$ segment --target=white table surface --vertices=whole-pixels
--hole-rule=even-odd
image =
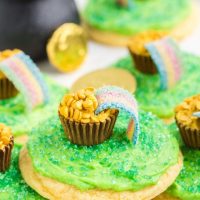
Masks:
[[[67,87],[70,88],[73,83],[80,77],[85,74],[91,71],[93,71],[97,69],[104,68],[115,62],[119,59],[124,57],[124,56],[128,55],[128,52],[126,48],[113,47],[96,43],[92,41],[88,41],[88,53],[86,58],[84,62],[80,67],[80,68],[75,71],[66,74],[58,72],[55,68],[54,68],[47,62],[40,63],[41,70],[46,73],[51,77],[58,83]],[[200,24],[199,22],[199,26],[197,26],[194,32],[180,44],[182,49],[186,51],[191,52],[197,55],[200,55]],[[86,0],[76,0],[77,5],[80,10],[82,9],[84,5]]]

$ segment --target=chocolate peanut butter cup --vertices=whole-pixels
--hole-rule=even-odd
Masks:
[[[88,146],[100,144],[106,140],[112,135],[112,131],[116,121],[118,114],[118,110],[108,109],[104,111],[95,116],[95,111],[98,105],[97,99],[94,94],[94,88],[86,88],[85,90],[81,90],[76,93],[72,94],[65,95],[60,104],[58,113],[59,117],[64,129],[64,131],[67,137],[72,143],[80,145],[84,145]]]
[[[177,106],[175,112],[176,113],[175,115],[176,123],[178,127],[182,138],[184,142],[188,147],[195,148],[199,149],[200,147],[200,95],[195,95],[197,96],[193,96],[184,100],[184,102]]]
[[[0,172],[4,172],[9,168],[10,164],[11,156],[11,152],[13,148],[14,144],[14,141],[13,136],[10,140],[10,143],[7,145],[2,149],[0,149]]]
[[[67,137],[72,143],[80,145],[84,145],[88,146],[100,144],[104,142],[105,140],[109,139],[112,134],[113,128],[115,124],[117,117],[118,113],[116,110],[116,113],[111,115],[104,120],[103,122],[85,123],[73,121],[69,120],[71,119],[66,119],[66,118],[59,114],[60,119],[62,124],[64,128],[65,133]]]
[[[149,31],[138,34],[129,41],[128,46],[129,51],[134,63],[136,68],[141,72],[145,74],[155,74],[157,73],[157,69],[153,61],[145,47],[146,44],[153,41],[160,39],[166,35],[166,33],[161,31]]]
[[[200,149],[200,130],[195,129],[191,129],[191,128],[180,123],[176,120],[177,125],[179,129],[181,136],[184,142],[188,147]]]
[[[0,77],[0,100],[6,99],[16,96],[18,93],[17,89],[15,87],[12,82],[7,79],[6,77],[2,77],[1,79]]]
[[[140,55],[133,52],[132,52],[130,48],[129,47],[129,51],[132,57],[134,64],[135,62],[135,67],[141,72],[145,74],[156,74],[157,72],[157,68],[156,68],[154,63],[150,56],[146,55]]]
[[[18,91],[14,85],[6,76],[1,70],[0,72],[0,100],[5,99],[7,99],[13,97],[17,95]],[[16,49],[12,50],[5,50],[0,52],[0,63],[7,59],[11,56],[15,55],[15,54],[20,52],[20,50]]]
[[[12,135],[11,136],[11,131],[9,127],[5,126],[5,125],[0,123],[0,172],[4,172],[9,168],[10,164],[11,157],[11,153],[14,143],[14,139]]]

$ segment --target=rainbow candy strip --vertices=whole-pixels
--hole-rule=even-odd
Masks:
[[[137,142],[140,131],[139,121],[138,114],[138,108],[137,103],[133,95],[131,94],[127,91],[121,88],[114,86],[105,86],[96,90],[95,95],[97,99],[99,105],[96,111],[96,115],[97,114],[106,109],[118,109],[124,111],[129,114],[131,118],[127,129],[127,136],[135,145]]]
[[[197,112],[192,113],[192,116],[199,118],[200,118],[200,112],[199,111]]]
[[[1,62],[0,63],[0,71],[2,71],[10,81],[12,81],[15,86],[18,90],[18,91],[22,93],[25,99],[25,102],[28,110],[30,110],[36,107],[37,106],[48,102],[49,97],[47,85],[46,85],[40,72],[35,63],[24,53],[20,51],[20,52],[13,55],[6,59]]]
[[[160,76],[160,87],[162,90],[166,90],[172,87],[180,80],[182,73],[182,63],[181,52],[174,40],[168,37],[166,37],[162,39],[154,42],[149,43],[145,46],[148,51],[150,54],[156,66]]]

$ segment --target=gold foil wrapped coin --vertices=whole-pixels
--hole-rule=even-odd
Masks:
[[[61,26],[54,32],[47,45],[47,53],[50,63],[60,71],[65,72],[73,71],[73,70],[77,69],[84,60],[86,56],[87,52],[87,41],[85,33],[82,27],[78,25],[71,23],[66,23]]]

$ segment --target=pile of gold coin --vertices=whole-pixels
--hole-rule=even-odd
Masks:
[[[85,123],[102,122],[112,114],[116,111],[110,109],[102,112],[98,115],[95,115],[95,111],[98,107],[98,103],[96,98],[94,94],[94,88],[87,88],[85,89],[80,90],[76,93],[72,94],[68,94],[64,96],[61,102],[59,109],[60,114],[66,118],[68,118],[75,121]]]

